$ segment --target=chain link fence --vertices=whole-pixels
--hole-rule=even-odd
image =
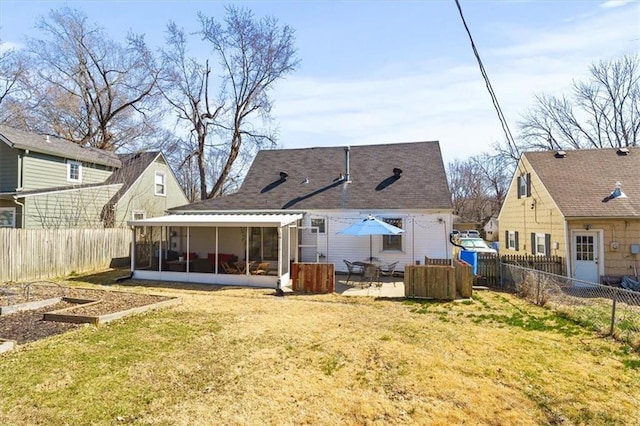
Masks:
[[[501,272],[500,289],[512,292],[525,299],[540,306],[548,306],[561,313],[567,317],[603,335],[611,336],[630,345],[636,349],[640,349],[640,292],[633,291],[623,288],[589,282],[506,263],[501,263],[500,268]]]

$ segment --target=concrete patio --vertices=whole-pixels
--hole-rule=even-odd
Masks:
[[[339,273],[335,275],[335,293],[345,296],[365,296],[389,298],[401,298],[405,296],[403,278],[401,277],[380,277],[380,286],[375,282],[370,287],[368,282],[360,281],[360,277],[351,277],[347,285],[347,275]]]

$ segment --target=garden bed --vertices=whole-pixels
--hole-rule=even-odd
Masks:
[[[180,303],[181,299],[163,296],[103,290],[65,287],[57,285],[38,284],[31,286],[0,286],[0,345],[7,350],[15,344],[23,344],[68,331],[88,323],[96,325],[136,313]]]

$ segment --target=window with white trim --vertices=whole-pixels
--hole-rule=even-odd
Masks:
[[[314,233],[325,234],[325,219],[323,218],[312,218],[311,220],[311,224],[312,230],[311,228],[311,233]]]
[[[532,233],[531,236],[532,254],[536,255],[545,256],[549,256],[551,247],[551,235],[543,233]]]
[[[82,180],[82,163],[72,160],[67,160],[67,181],[71,182],[80,183]]]
[[[517,250],[517,235],[516,237],[517,232],[513,231],[507,231],[508,235],[507,242],[507,249],[516,250]]]
[[[535,255],[546,255],[545,235],[546,234],[536,233],[535,236]]]
[[[166,196],[166,175],[164,172],[156,171],[155,176],[155,195]]]
[[[7,227],[14,228],[16,224],[16,208],[0,208],[0,227]]]
[[[382,235],[383,240],[382,249],[384,251],[402,251],[402,234],[396,235]],[[402,218],[383,218],[383,221],[389,224],[402,229]]]
[[[529,172],[518,177],[518,181],[517,182],[518,186],[517,191],[517,198],[531,197],[531,175]]]
[[[132,213],[132,220],[141,220],[146,219],[146,211],[142,210],[133,210]]]

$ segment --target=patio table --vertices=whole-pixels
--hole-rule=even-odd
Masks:
[[[361,281],[368,281],[370,287],[375,280],[379,284],[381,284],[379,279],[380,275],[381,267],[381,263],[372,263],[369,261],[356,261],[352,264],[362,267]]]

